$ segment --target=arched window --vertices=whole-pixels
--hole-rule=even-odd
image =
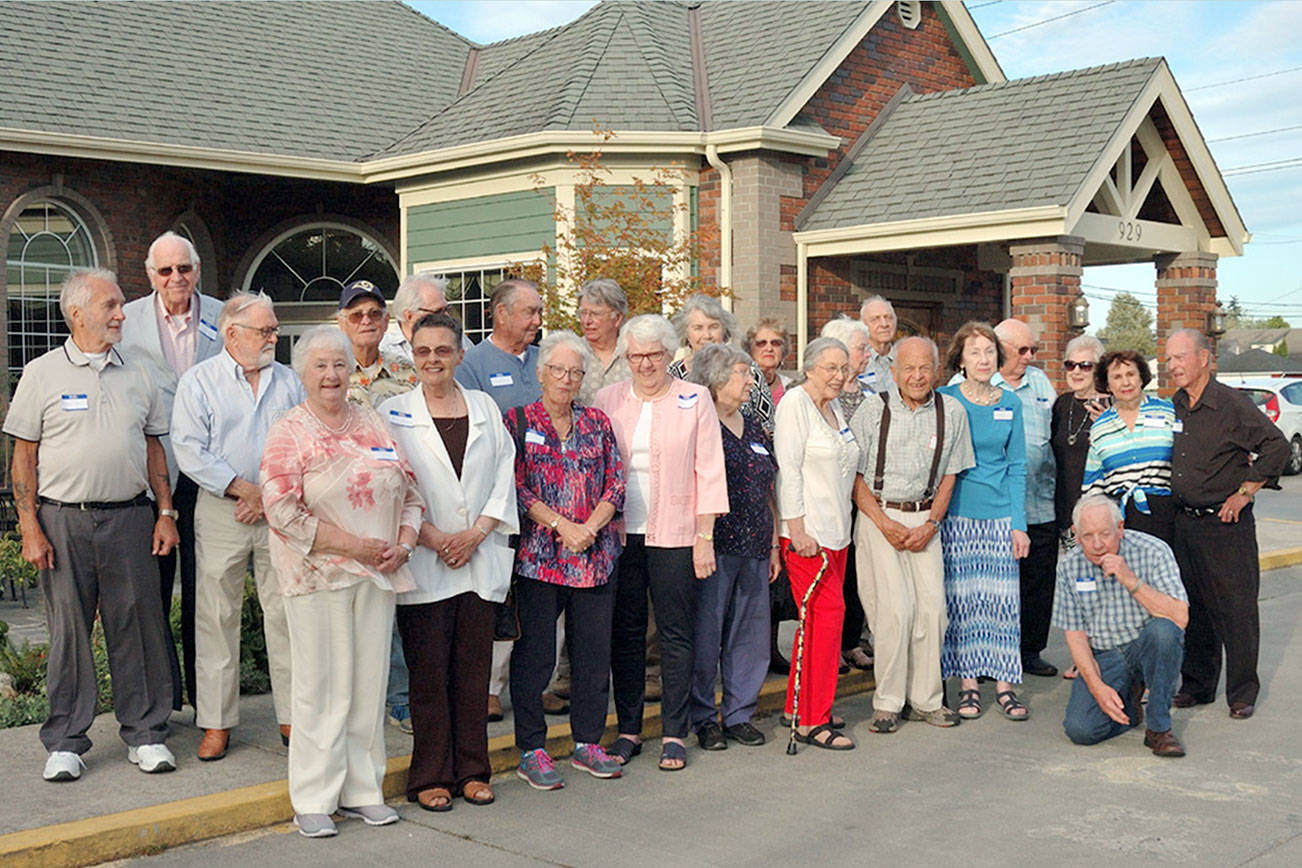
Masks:
[[[398,276],[395,264],[382,243],[367,233],[348,225],[324,222],[297,226],[277,236],[254,258],[245,281],[246,290],[267,292],[277,304],[306,305],[336,304],[343,286],[352,281],[364,279],[378,285],[390,299],[398,286]]]
[[[62,343],[69,334],[58,306],[59,286],[71,269],[99,265],[95,245],[85,222],[73,211],[62,203],[48,199],[40,199],[26,205],[14,220],[7,241],[6,266],[6,286],[8,306],[8,362],[11,375],[19,373],[25,363]]]

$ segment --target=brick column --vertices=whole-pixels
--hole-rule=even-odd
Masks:
[[[1062,361],[1066,344],[1073,336],[1068,329],[1069,305],[1081,292],[1082,261],[1085,239],[1075,236],[1057,236],[1009,243],[1009,253],[1012,261],[1009,273],[1011,288],[1011,316],[1028,323],[1040,347],[1037,360],[1059,391],[1064,389]]]
[[[1168,396],[1174,391],[1163,363],[1165,339],[1173,330],[1190,327],[1206,334],[1209,313],[1216,308],[1218,255],[1204,252],[1187,252],[1155,257],[1157,301],[1157,336],[1158,374],[1161,393]],[[1216,363],[1216,340],[1209,336],[1212,352],[1213,371]]]

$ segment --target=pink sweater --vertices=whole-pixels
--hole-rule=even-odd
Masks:
[[[668,391],[653,402],[650,443],[650,485],[646,545],[668,548],[692,546],[696,537],[696,516],[706,514],[727,514],[729,506],[720,424],[708,390],[701,386],[672,378]],[[592,405],[609,416],[625,467],[629,466],[631,445],[642,407],[642,401],[634,395],[629,380],[606,386],[597,393]]]

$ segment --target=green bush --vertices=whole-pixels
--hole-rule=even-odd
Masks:
[[[36,567],[24,560],[21,554],[21,538],[15,530],[4,534],[0,539],[0,580],[7,582],[11,580],[30,588],[36,588],[39,573]]]

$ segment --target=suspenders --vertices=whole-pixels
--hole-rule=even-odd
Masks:
[[[872,490],[880,500],[883,488],[886,458],[887,440],[890,424],[889,392],[884,392],[879,395],[883,403],[879,434],[879,441]],[[941,454],[944,441],[944,422],[943,397],[937,392],[933,392],[936,416],[936,443],[932,458],[927,486],[924,495],[924,500],[930,500],[934,495]]]

